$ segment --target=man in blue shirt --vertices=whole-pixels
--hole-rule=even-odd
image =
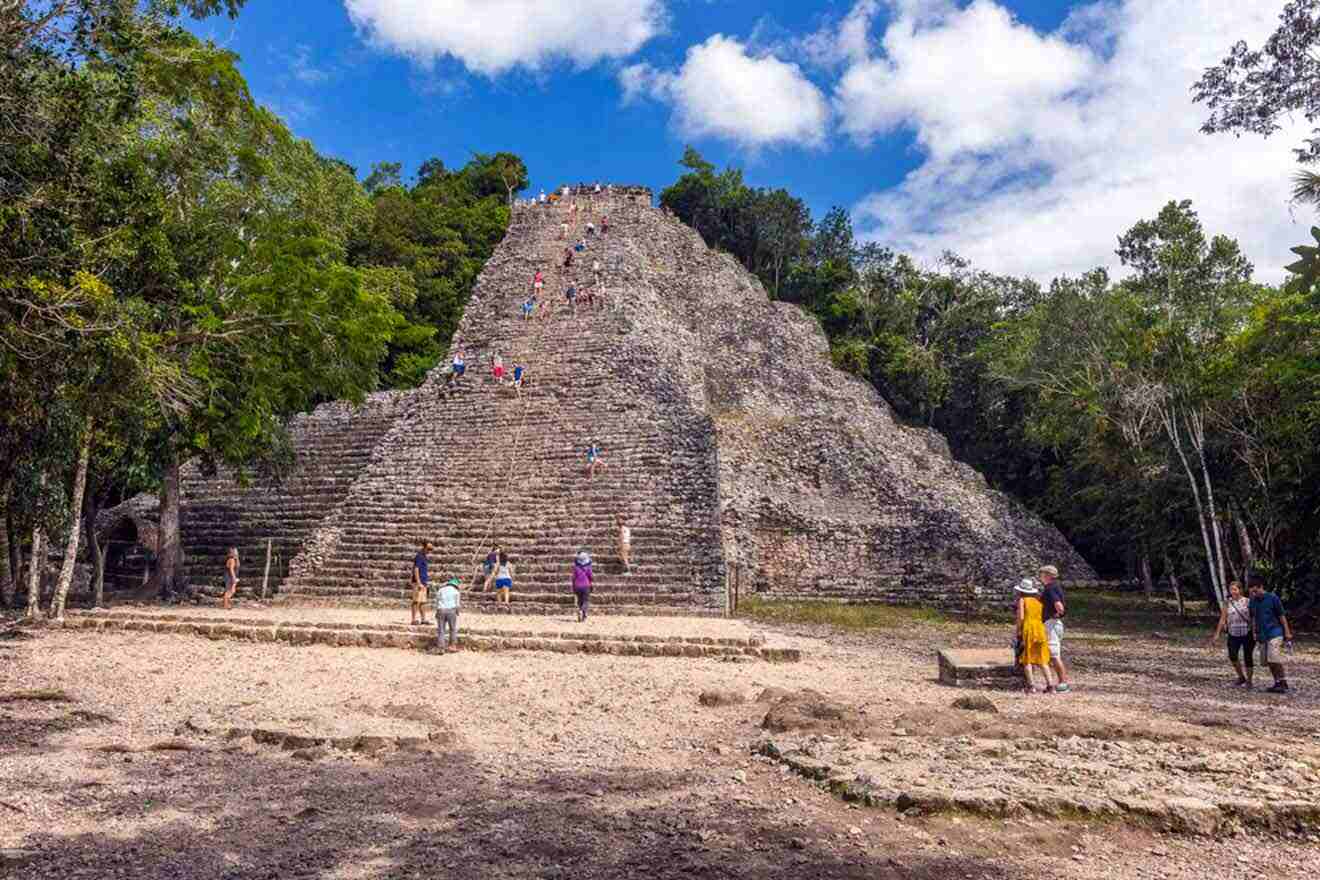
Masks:
[[[425,614],[429,580],[429,559],[427,554],[432,550],[431,542],[423,542],[413,562],[411,582],[412,595],[411,602],[411,625],[428,625]]]
[[[1050,664],[1057,679],[1057,683],[1054,687],[1055,693],[1068,693],[1070,689],[1067,670],[1062,658],[1062,643],[1064,635],[1065,593],[1057,582],[1058,568],[1052,565],[1042,565],[1037,574],[1042,587],[1041,601],[1043,606],[1042,618],[1050,651]]]
[[[1283,654],[1286,646],[1290,651],[1293,637],[1290,625],[1286,617],[1282,603],[1277,594],[1265,592],[1263,579],[1253,577],[1250,582],[1250,594],[1249,611],[1256,640],[1260,648],[1262,661],[1268,665],[1274,678],[1274,685],[1266,690],[1272,693],[1287,693],[1289,689],[1283,664]]]

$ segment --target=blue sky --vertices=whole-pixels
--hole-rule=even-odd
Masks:
[[[1238,38],[1258,39],[1270,31],[1282,1],[1118,0],[1093,4],[1047,0],[387,0],[251,0],[237,20],[212,19],[196,29],[238,54],[254,94],[323,152],[353,163],[364,177],[374,161],[401,161],[409,173],[431,155],[459,165],[474,151],[512,150],[526,159],[535,190],[567,181],[596,180],[664,185],[674,180],[683,146],[691,142],[716,165],[738,164],[753,185],[784,186],[804,198],[818,216],[834,204],[848,207],[863,235],[929,260],[950,247],[988,269],[1047,278],[1111,262],[1114,237],[1171,198],[1193,198],[1210,228],[1238,236],[1268,278],[1306,235],[1286,207],[1291,135],[1269,141],[1206,138],[1195,131],[1203,114],[1186,96],[1195,75]]]

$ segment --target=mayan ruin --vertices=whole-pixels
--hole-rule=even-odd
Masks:
[[[1315,880],[1320,854],[1320,215],[1320,0],[857,0],[768,4],[747,0],[7,0],[0,21],[0,880]]]
[[[517,311],[538,269],[551,292],[589,284],[591,264],[560,265],[562,213],[536,207],[522,208],[483,272],[452,347],[467,352],[470,378],[449,395],[438,372],[416,391],[372,395],[361,408],[332,403],[294,421],[296,467],[282,482],[241,485],[223,477],[185,474],[183,536],[193,578],[217,581],[228,546],[255,560],[271,538],[284,561],[272,587],[287,600],[324,599],[397,604],[405,599],[406,563],[419,540],[437,535],[435,570],[470,578],[490,542],[502,542],[523,564],[519,608],[572,603],[558,570],[579,546],[609,546],[617,514],[632,521],[640,560],[631,574],[607,556],[598,568],[597,603],[608,610],[724,611],[727,575],[737,564],[749,591],[791,598],[840,598],[964,607],[1007,599],[1016,575],[1047,559],[1065,561],[1077,580],[1094,580],[1089,567],[1052,528],[952,459],[939,433],[903,427],[875,391],[832,367],[821,331],[791,307],[772,305],[759,282],[728,256],[712,252],[693,231],[653,206],[649,189],[613,185],[597,196],[584,187],[583,204],[611,221],[592,253],[605,272],[601,305],[526,323]],[[529,365],[529,389],[519,397],[489,377],[493,354]],[[591,481],[582,478],[581,449],[595,440],[606,449],[610,465]]]

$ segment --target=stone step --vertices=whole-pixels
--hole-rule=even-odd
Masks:
[[[433,629],[349,626],[339,628],[325,624],[234,622],[196,618],[165,619],[153,616],[71,614],[66,617],[66,627],[99,631],[127,630],[169,634],[191,634],[218,640],[281,643],[298,646],[317,645],[344,648],[386,648],[410,650],[430,650],[438,642]],[[609,637],[584,631],[580,634],[507,635],[487,632],[464,634],[460,615],[460,641],[464,649],[476,651],[545,651],[559,653],[608,654],[614,656],[696,658],[746,657],[776,662],[796,662],[802,658],[798,649],[747,645],[743,646],[683,640],[640,640],[636,637]]]

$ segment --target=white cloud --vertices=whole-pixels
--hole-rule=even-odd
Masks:
[[[426,63],[445,55],[458,60],[472,71],[493,76],[519,66],[536,71],[555,61],[567,61],[584,68],[605,59],[627,57],[665,29],[665,0],[576,0],[572,3],[537,0],[344,0],[352,22],[378,44]]]
[[[1117,262],[1113,254],[1116,236],[1172,199],[1192,198],[1208,229],[1238,238],[1264,278],[1278,279],[1290,247],[1304,238],[1304,226],[1292,224],[1287,205],[1292,146],[1302,138],[1300,128],[1269,139],[1203,136],[1198,130],[1207,111],[1190,100],[1189,87],[1240,38],[1257,44],[1278,24],[1276,4],[1226,3],[1209,0],[1113,0],[1080,9],[1055,33],[1039,33],[1021,23],[994,0],[977,0],[962,8],[940,0],[890,2],[891,17],[870,54],[853,56],[833,95],[842,130],[861,142],[899,130],[914,134],[923,162],[899,186],[864,198],[854,212],[864,235],[926,258],[953,249],[987,269],[1047,279]]]
[[[819,145],[823,143],[831,112],[823,92],[807,79],[798,66],[769,55],[754,56],[738,40],[718,34],[691,48],[678,71],[663,71],[644,64],[628,66],[619,73],[626,103],[646,95],[674,106],[676,128],[687,137],[715,137],[749,148],[791,144]]]

